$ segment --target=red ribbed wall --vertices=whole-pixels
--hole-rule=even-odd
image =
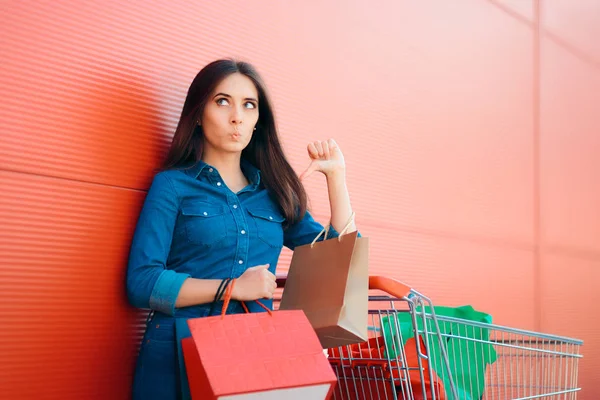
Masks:
[[[334,137],[345,152],[351,197],[361,231],[372,238],[372,271],[400,278],[431,297],[439,305],[471,304],[494,315],[496,323],[577,337],[586,340],[580,374],[583,400],[600,398],[597,382],[600,348],[597,318],[600,277],[600,128],[600,3],[594,0],[428,1],[196,2],[184,1],[4,1],[0,18],[0,305],[0,399],[127,399],[139,333],[140,315],[126,304],[123,284],[129,242],[152,172],[164,155],[177,122],[189,83],[202,66],[216,58],[233,56],[255,63],[270,87],[286,152],[299,172],[307,165],[306,142]],[[316,217],[325,223],[328,210],[324,179],[314,176],[307,183]],[[280,267],[285,270],[291,254],[284,251]]]

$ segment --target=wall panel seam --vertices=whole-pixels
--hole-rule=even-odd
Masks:
[[[115,185],[111,185],[92,181],[80,180],[82,179],[69,178],[57,176],[42,174],[26,172],[21,170],[5,168],[0,168],[0,172],[6,172],[25,175],[51,179],[64,181],[71,182],[88,184],[108,188],[119,189],[137,192],[147,192],[147,189],[140,189]]]

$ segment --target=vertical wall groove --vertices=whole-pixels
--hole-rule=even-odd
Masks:
[[[534,310],[534,325],[536,330],[540,330],[541,326],[541,315],[542,311],[541,296],[541,225],[542,221],[541,202],[541,179],[540,174],[541,169],[540,148],[541,144],[540,135],[540,128],[541,76],[541,68],[540,64],[541,60],[541,0],[534,0],[534,18],[533,41],[533,153],[533,178],[534,182],[533,187],[534,208],[533,219],[534,243]]]

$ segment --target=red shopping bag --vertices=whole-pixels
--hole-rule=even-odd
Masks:
[[[442,400],[446,400],[446,393],[442,381],[433,369],[429,365],[428,359],[421,358],[421,365],[423,369],[424,380],[422,382],[419,368],[419,356],[417,350],[417,344],[414,337],[408,339],[404,346],[405,357],[408,368],[411,389],[413,394],[414,400],[428,399],[433,398],[432,393],[432,389],[435,393],[436,399]],[[392,374],[396,379],[399,375],[399,369],[403,366],[399,359],[392,362],[391,368]],[[422,337],[419,335],[419,345],[422,353],[427,356],[425,344]],[[423,383],[425,387],[426,395],[423,394]],[[433,379],[430,379],[430,374]]]
[[[329,349],[330,362],[334,367],[339,377],[339,383],[335,389],[335,398],[341,398],[351,400],[364,400],[374,398],[408,398],[416,400],[433,399],[432,390],[436,394],[436,399],[446,400],[446,395],[442,381],[430,367],[427,359],[421,358],[421,367],[419,367],[419,358],[415,338],[410,338],[403,347],[403,352],[406,362],[400,358],[391,360],[391,364],[386,357],[384,337],[373,337],[364,343]],[[421,352],[426,355],[424,340],[419,336]],[[404,384],[397,384],[403,381],[407,381],[409,387]],[[433,385],[430,377],[430,372],[433,379]],[[422,367],[423,379],[421,377],[421,369]],[[423,391],[423,385],[425,389],[425,395]]]
[[[228,290],[222,316],[188,319],[191,337],[182,340],[182,346],[192,400],[223,399],[330,399],[337,381],[332,369],[323,353],[320,342],[306,315],[300,310],[224,315],[229,302],[231,290]]]

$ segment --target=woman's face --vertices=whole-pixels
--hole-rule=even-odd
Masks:
[[[249,143],[252,137],[253,131],[259,117],[257,89],[251,79],[239,73],[233,73],[220,82],[210,96],[205,106],[201,122],[203,128],[205,149],[210,148],[219,152],[241,152]]]

